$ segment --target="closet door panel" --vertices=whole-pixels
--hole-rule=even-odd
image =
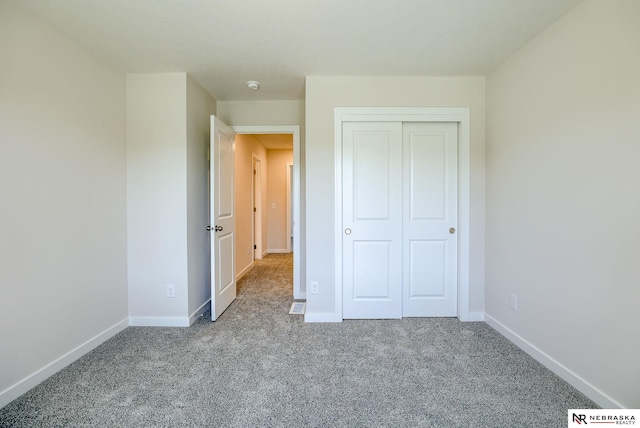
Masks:
[[[458,175],[457,142],[457,123],[404,123],[403,131],[403,317],[457,316],[457,179]]]
[[[402,194],[400,190],[402,186],[402,125],[398,123],[349,122],[343,125],[343,217],[342,226],[343,232],[343,318],[400,318],[402,314]]]

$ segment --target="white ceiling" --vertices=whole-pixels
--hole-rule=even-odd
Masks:
[[[116,64],[125,72],[170,72],[185,71],[218,100],[283,100],[304,98],[304,77],[324,75],[383,76],[439,76],[484,75],[582,0],[86,0],[10,0],[25,7]],[[253,92],[246,87],[246,80],[261,81],[261,89]]]

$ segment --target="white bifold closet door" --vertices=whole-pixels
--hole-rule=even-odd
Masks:
[[[457,123],[345,122],[343,126],[343,157],[342,161],[343,189],[343,319],[457,316]]]

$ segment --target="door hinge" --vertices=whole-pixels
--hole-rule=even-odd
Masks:
[[[257,208],[255,206],[253,209],[254,212],[257,212]]]
[[[256,245],[253,246],[255,251],[257,249],[257,245]]]

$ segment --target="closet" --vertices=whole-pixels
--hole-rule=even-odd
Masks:
[[[457,240],[458,216],[458,122],[364,122],[350,121],[342,123],[342,310],[344,319],[457,316],[458,280]]]

